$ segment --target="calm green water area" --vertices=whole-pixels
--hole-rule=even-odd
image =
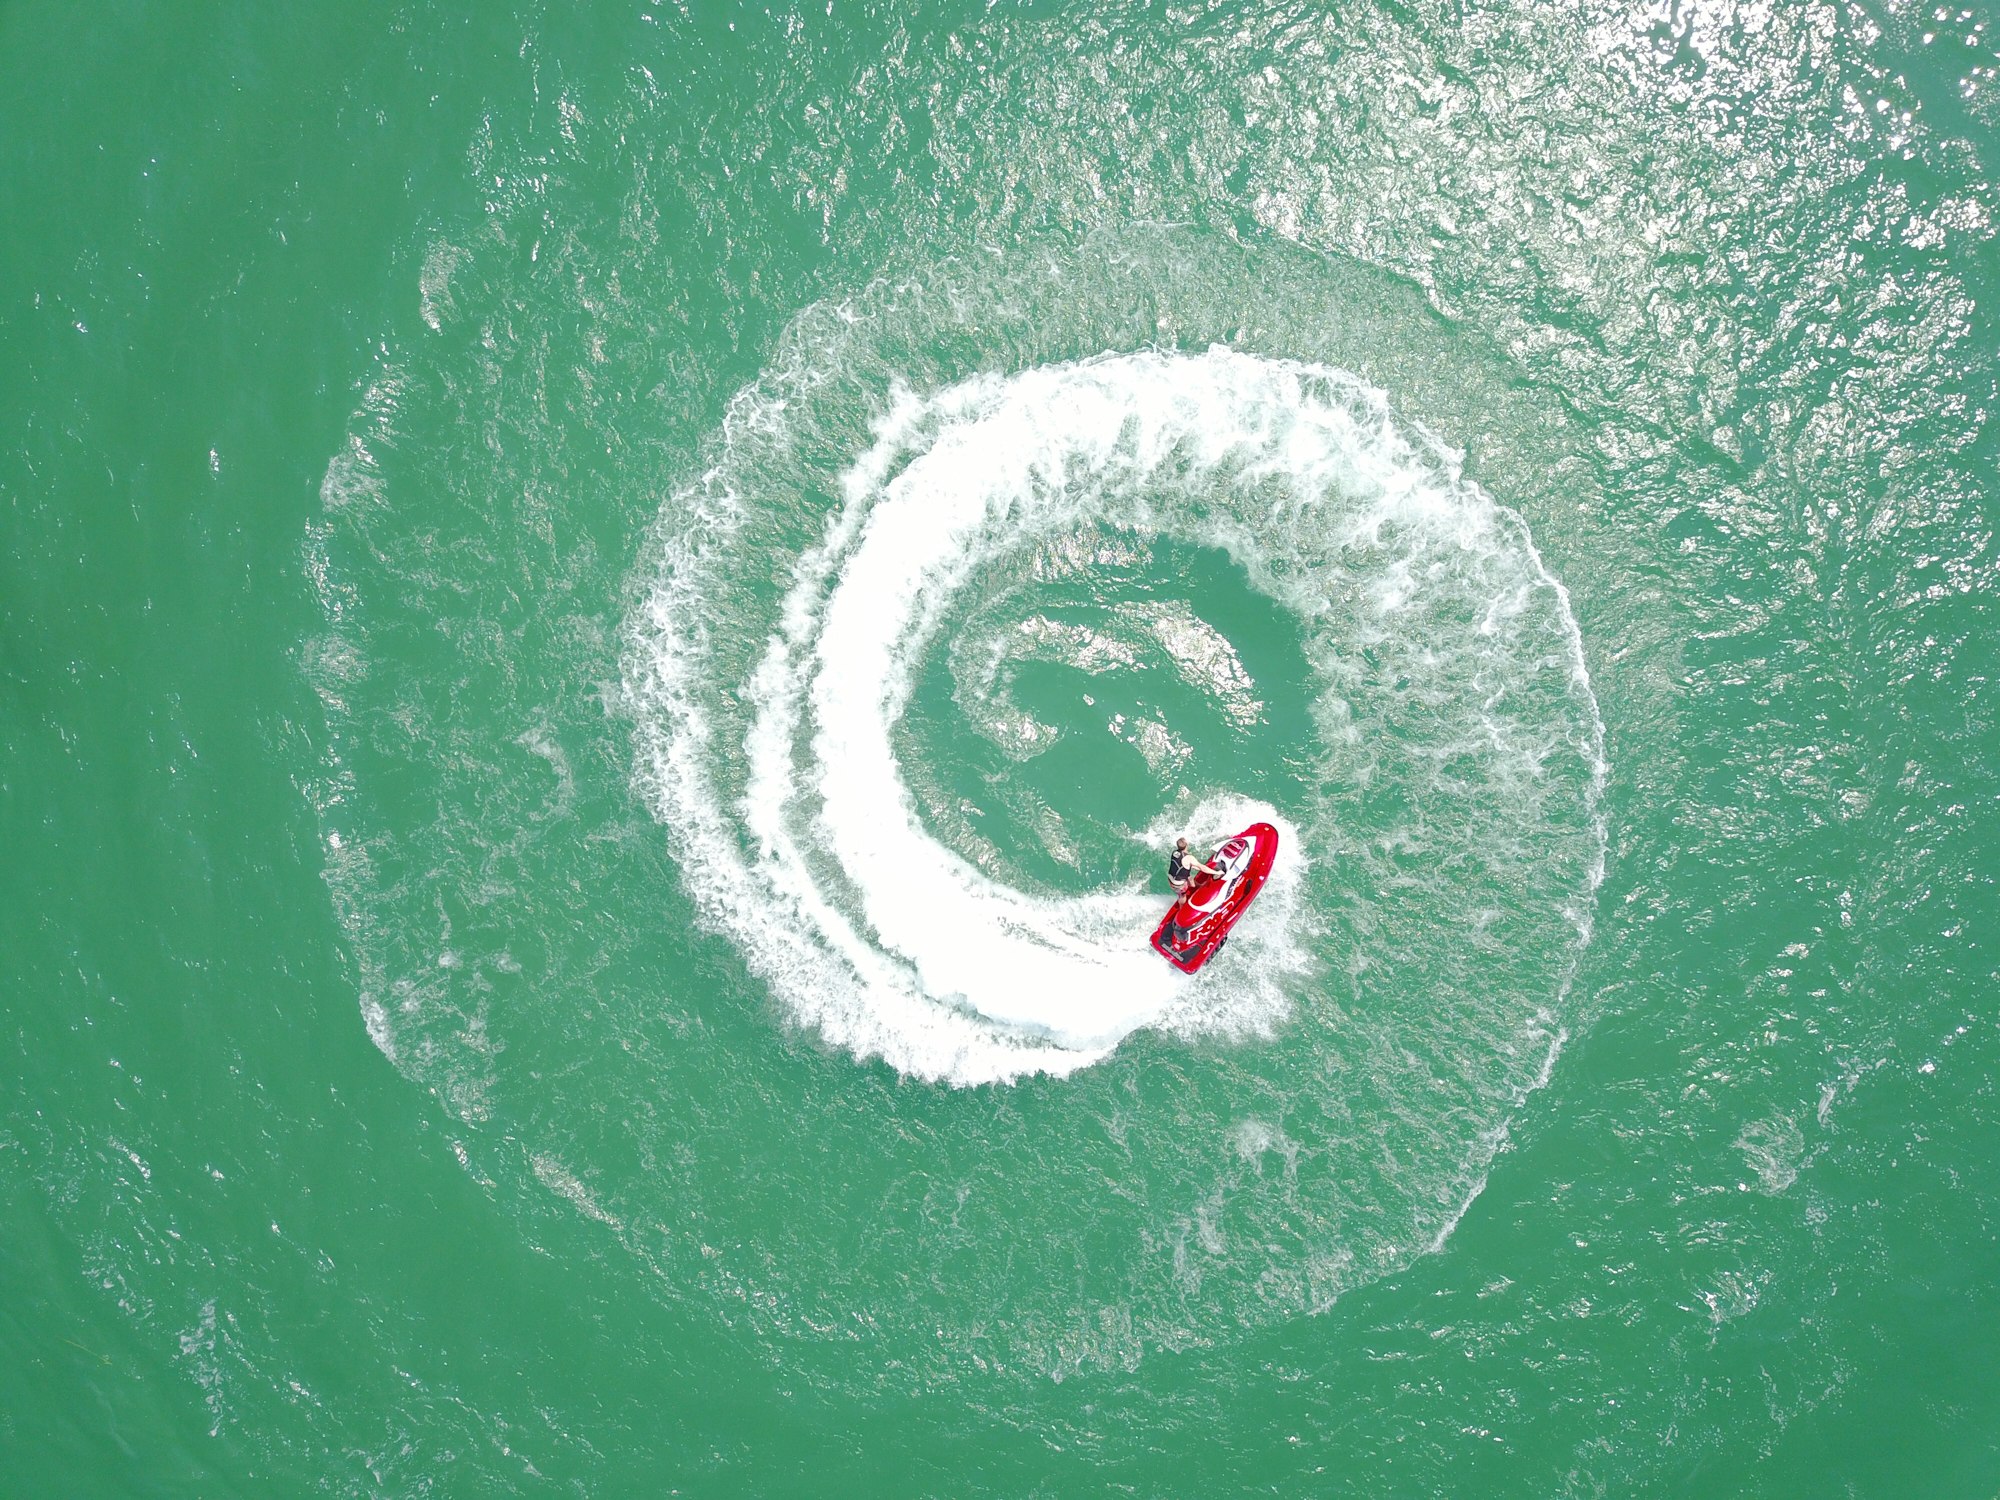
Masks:
[[[0,32],[0,1496],[1941,1496],[2000,1494],[2000,553],[2000,10],[1895,0],[1364,0],[1326,4],[257,4],[7,1]],[[1184,977],[1149,950],[1176,835],[1205,850],[1255,821],[1280,830],[1272,877],[1216,959]]]

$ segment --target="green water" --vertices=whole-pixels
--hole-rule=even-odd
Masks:
[[[2000,1165],[1995,567],[2000,19],[1988,6],[889,7],[115,8],[0,6],[0,968],[10,1085],[0,1123],[0,1495],[1992,1495],[2000,1491]],[[1144,953],[1166,840],[1274,817],[1286,861],[1223,956],[1185,985]]]

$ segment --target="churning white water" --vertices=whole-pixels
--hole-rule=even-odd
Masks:
[[[1479,806],[1478,858],[1494,865],[1536,859],[1503,825],[1542,819],[1546,761],[1560,753],[1590,768],[1581,795],[1595,826],[1602,745],[1575,622],[1517,517],[1461,477],[1453,454],[1393,421],[1385,395],[1342,370],[1216,348],[1198,355],[1146,352],[974,378],[935,392],[894,391],[828,495],[777,484],[797,420],[797,387],[753,386],[732,405],[713,467],[665,508],[657,577],[635,618],[626,682],[641,751],[640,779],[675,841],[700,920],[730,937],[791,1013],[835,1044],[920,1077],[971,1085],[1091,1064],[1137,1028],[1253,1034],[1279,1024],[1333,958],[1314,910],[1336,868],[1337,801],[1273,802],[1264,786],[1204,784],[1167,724],[1139,725],[1133,743],[1180,774],[1183,794],[1133,837],[1212,839],[1261,817],[1281,828],[1281,859],[1224,962],[1189,980],[1158,960],[1145,943],[1164,901],[1132,882],[1072,895],[1026,888],[999,877],[924,819],[894,735],[925,661],[947,651],[971,727],[1028,756],[1053,733],[1008,702],[1009,658],[1050,652],[1094,671],[1118,671],[1125,646],[1007,606],[1024,557],[1078,556],[1078,537],[1217,548],[1292,618],[1314,678],[1310,756],[1331,773],[1368,734],[1428,737],[1404,754],[1441,766],[1439,799]],[[1217,715],[1256,716],[1256,685],[1193,600],[1129,601],[1121,619],[1209,694]],[[775,614],[727,571],[750,532],[786,528],[799,539]],[[974,597],[986,626],[940,641]]]

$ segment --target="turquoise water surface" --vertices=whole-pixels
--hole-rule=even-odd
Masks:
[[[0,6],[0,1039],[16,1079],[0,1121],[0,1495],[1967,1496],[2000,1493],[2000,1102],[1996,552],[2000,50],[1992,8],[1812,4],[678,6],[59,8]],[[1188,981],[1147,950],[1174,836],[1208,844],[1258,819],[1282,831],[1274,876],[1222,956]]]

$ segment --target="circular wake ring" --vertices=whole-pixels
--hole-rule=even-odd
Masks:
[[[1163,803],[1151,835],[1220,833],[1262,817],[1279,824],[1285,853],[1227,965],[1190,984],[1146,949],[1161,902],[1128,882],[1072,895],[1028,889],[927,825],[899,756],[896,730],[946,623],[1006,600],[1036,558],[1078,556],[1078,537],[1223,550],[1255,590],[1290,613],[1313,678],[1311,763],[1331,783],[1342,764],[1379,771],[1385,757],[1356,749],[1369,735],[1395,740],[1395,764],[1440,769],[1429,788],[1439,825],[1470,844],[1500,902],[1527,899],[1580,925],[1603,861],[1601,732],[1567,595],[1543,567],[1521,520],[1461,477],[1453,454],[1393,421],[1385,394],[1342,370],[1216,348],[1198,355],[1145,352],[973,378],[935,392],[887,391],[869,441],[845,456],[818,452],[797,382],[763,382],[733,403],[709,471],[667,505],[656,542],[657,573],[634,619],[626,674],[641,753],[640,782],[671,833],[702,919],[732,939],[792,1015],[837,1045],[917,1076],[967,1084],[1074,1071],[1149,1024],[1183,1033],[1270,1028],[1339,961],[1326,947],[1334,852],[1343,838],[1339,796],[1294,793],[1282,804],[1257,785],[1200,785],[1198,767],[1178,767],[1193,798]],[[774,609],[751,584],[775,556],[788,578]]]

